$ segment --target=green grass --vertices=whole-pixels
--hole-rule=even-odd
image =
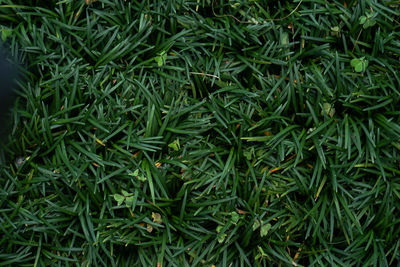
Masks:
[[[400,2],[384,0],[347,1],[185,0],[124,1],[99,0],[87,5],[84,0],[40,1],[1,0],[0,5],[0,30],[6,46],[22,65],[23,75],[11,119],[12,132],[0,155],[0,266],[365,266],[393,266],[399,262],[400,256]]]

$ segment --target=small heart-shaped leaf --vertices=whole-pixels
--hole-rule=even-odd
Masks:
[[[139,169],[137,169],[132,173],[128,175],[132,176],[138,176],[139,174]]]
[[[267,235],[272,226],[270,226],[272,225],[268,223],[264,225],[261,227],[260,233],[261,237],[263,237]]]
[[[148,179],[144,176],[142,175],[138,176],[137,175],[137,179],[140,181],[144,182]]]
[[[231,220],[234,225],[236,225],[238,222],[240,218],[239,214],[236,212],[232,212],[231,215],[232,216]]]
[[[366,69],[368,65],[368,60],[365,60],[363,56],[362,58],[356,59],[351,60],[351,65],[357,73],[358,72],[364,72]]]
[[[119,194],[114,194],[114,198],[116,202],[117,201],[118,206],[122,204],[125,199],[125,197]]]
[[[350,62],[352,67],[356,67],[359,63],[361,60],[357,58],[353,59],[352,58],[351,62]]]
[[[131,193],[126,192],[128,191],[123,190],[122,191],[123,196],[128,197],[134,195]]]
[[[157,63],[159,67],[163,66],[163,59],[159,56],[158,56],[154,58]]]
[[[256,229],[260,227],[260,221],[259,220],[255,220],[252,227],[253,231],[257,230]]]
[[[133,203],[134,199],[134,196],[130,196],[125,199],[125,203],[127,207],[131,207]]]
[[[179,151],[180,147],[179,139],[176,139],[176,140],[169,144],[168,147],[169,147],[175,150],[175,151]]]

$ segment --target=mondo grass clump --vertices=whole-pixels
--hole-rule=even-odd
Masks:
[[[81,0],[40,1],[36,0],[1,0],[0,5],[0,33],[3,45],[20,65],[17,95],[9,120],[11,127],[0,153],[0,266],[299,266],[397,266],[400,256],[400,2],[389,0],[299,0],[268,1],[264,0],[145,0],[141,1]]]

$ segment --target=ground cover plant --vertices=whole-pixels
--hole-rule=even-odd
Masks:
[[[400,2],[393,0],[300,1],[234,0],[149,0],[137,1],[85,0],[35,1],[1,0],[0,5],[0,34],[5,46],[22,67],[18,94],[10,120],[11,132],[0,154],[0,266],[394,266],[399,262],[400,232],[400,113],[399,108]]]

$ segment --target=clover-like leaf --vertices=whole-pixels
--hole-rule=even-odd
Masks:
[[[252,152],[250,151],[244,151],[243,154],[246,158],[246,159],[250,161],[252,157]]]
[[[366,22],[367,18],[366,16],[360,16],[359,21],[360,24],[364,24]]]
[[[376,13],[370,12],[366,12],[367,18],[369,19],[373,18]]]
[[[142,175],[138,175],[140,176],[137,176],[137,179],[140,181],[144,182],[148,179],[144,176]]]
[[[236,225],[238,222],[240,218],[239,214],[238,213],[234,211],[234,212],[231,213],[231,220],[234,225]]]
[[[325,114],[324,113],[328,115],[332,118],[335,113],[335,109],[332,104],[328,103],[323,103],[323,110],[321,111],[321,115]]]
[[[368,20],[364,23],[363,28],[366,29],[369,27],[371,27],[375,25],[376,23],[376,21],[374,20]]]
[[[156,57],[154,59],[157,63],[160,68],[162,66],[166,63],[167,55],[165,51],[162,52]]]
[[[259,220],[255,220],[252,227],[253,231],[257,230],[256,229],[260,227],[260,221]]]
[[[126,197],[125,202],[125,203],[127,207],[131,207],[133,203],[134,199],[134,196],[128,196],[130,197]]]
[[[175,150],[175,151],[179,151],[180,150],[180,146],[179,139],[177,139],[175,140],[167,146],[169,147]]]
[[[353,67],[356,72],[364,72],[366,69],[368,65],[368,60],[365,60],[363,56],[362,58],[358,58],[352,59],[350,63],[352,67]]]
[[[223,243],[227,235],[228,234],[223,233],[221,234],[219,234],[217,238],[217,239],[219,243]]]
[[[263,237],[267,235],[272,226],[272,225],[268,223],[264,225],[263,225],[260,230],[260,234],[262,238]]]
[[[133,176],[137,177],[139,174],[139,169],[136,169],[133,173],[129,173],[129,176]]]
[[[122,195],[118,194],[114,194],[114,200],[117,201],[118,206],[120,206],[123,202],[125,199],[126,198]]]
[[[130,193],[124,190],[122,190],[122,192],[123,196],[128,197],[133,195],[133,193]]]

